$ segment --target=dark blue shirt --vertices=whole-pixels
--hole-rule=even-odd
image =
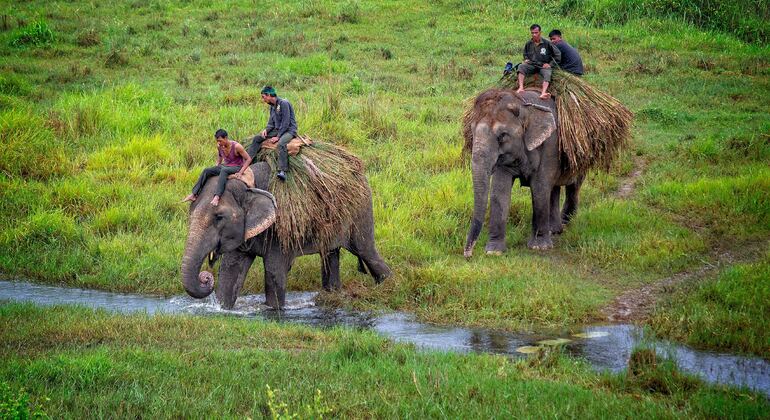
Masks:
[[[281,137],[284,133],[290,133],[296,136],[298,129],[293,108],[289,101],[283,98],[277,97],[276,105],[270,105],[270,112],[269,119],[267,124],[266,131],[269,132],[275,129],[278,131],[277,137]]]
[[[561,69],[573,74],[581,76],[584,72],[582,60],[579,54],[575,48],[571,46],[565,41],[562,40],[557,43],[553,43],[561,52],[561,61],[559,64]]]

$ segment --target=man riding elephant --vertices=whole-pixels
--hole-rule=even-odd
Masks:
[[[539,73],[543,79],[542,88],[540,99],[546,99],[550,98],[550,93],[546,92],[551,81],[552,68],[560,63],[561,59],[561,51],[547,40],[541,37],[541,28],[537,23],[530,26],[530,31],[532,38],[524,45],[523,56],[524,60],[518,67],[518,93],[524,92],[524,82],[525,76]]]
[[[279,169],[277,176],[280,180],[285,181],[287,176],[286,173],[289,169],[288,164],[288,152],[287,145],[297,134],[297,125],[293,108],[290,102],[283,98],[278,97],[275,90],[272,86],[265,86],[261,92],[261,97],[262,101],[270,106],[270,112],[268,122],[266,127],[259,135],[255,136],[248,150],[249,156],[255,156],[259,151],[264,141],[278,144],[279,157],[278,158]]]
[[[553,29],[549,34],[550,41],[561,53],[562,58],[559,64],[561,69],[579,77],[583,75],[584,69],[582,59],[577,50],[565,41],[563,40],[561,31],[557,29]]]

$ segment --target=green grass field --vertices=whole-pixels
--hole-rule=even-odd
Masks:
[[[364,160],[373,192],[378,248],[396,275],[378,287],[356,270],[354,257],[342,257],[343,295],[324,296],[326,302],[354,307],[405,310],[431,321],[512,329],[566,328],[598,319],[600,310],[623,291],[713,263],[720,252],[732,251],[739,261],[702,283],[688,285],[661,304],[650,321],[654,330],[696,346],[770,356],[767,257],[741,251],[748,248],[770,250],[770,47],[766,47],[770,14],[765,3],[676,2],[667,0],[603,1],[495,2],[435,0],[420,3],[359,1],[221,2],[142,0],[123,2],[48,1],[0,2],[0,272],[5,277],[116,291],[171,295],[183,293],[178,274],[185,235],[187,206],[178,203],[189,191],[201,169],[215,162],[213,131],[225,127],[234,139],[246,141],[265,126],[268,108],[258,100],[261,86],[271,84],[295,105],[301,133],[346,147]],[[608,173],[592,172],[584,185],[579,213],[551,252],[534,252],[525,248],[532,215],[528,189],[514,188],[508,231],[508,252],[500,257],[478,255],[467,262],[461,254],[472,211],[471,171],[461,157],[460,118],[470,98],[497,80],[506,61],[517,61],[532,22],[562,30],[566,40],[581,51],[587,71],[585,79],[619,99],[636,114],[633,142]],[[79,355],[68,350],[39,356],[42,370],[54,358],[77,364],[90,357],[119,363],[125,372],[147,360],[161,360],[171,370],[197,359],[174,360],[163,346],[135,350],[114,345]],[[289,290],[320,290],[319,257],[301,257],[290,273]],[[427,376],[426,366],[448,360],[459,369],[501,363],[497,358],[421,355],[401,348]],[[669,402],[639,403],[610,390],[607,398],[630,412],[644,405],[651,416],[711,415],[709,411],[656,411]],[[569,392],[581,375],[549,372],[530,392]],[[442,416],[396,398],[370,413],[374,416],[413,413]],[[312,399],[313,386],[303,385],[301,396],[285,382],[274,382],[296,408]],[[636,163],[645,167],[628,199],[615,194]],[[297,357],[289,346],[267,352],[277,361],[283,353],[302,365],[322,356],[308,351]],[[237,354],[219,351],[205,355],[217,364],[246,363]],[[254,264],[245,291],[261,291],[262,264]],[[100,405],[110,411],[131,390],[117,390]],[[162,408],[163,401],[138,398],[150,414]],[[232,415],[263,410],[232,401]],[[715,338],[713,329],[740,326],[738,332]],[[41,396],[40,379],[30,378],[31,396]],[[58,405],[55,412],[78,413],[83,407]],[[21,365],[32,359],[4,348]],[[6,310],[4,321],[24,312]],[[163,372],[150,370],[136,375],[159,376]],[[249,390],[264,400],[264,388]],[[336,399],[332,387],[322,397]],[[332,401],[338,410],[347,402]],[[371,337],[354,339],[381,343]]]
[[[5,385],[11,401],[25,395],[34,408],[58,417],[184,418],[233,417],[286,418],[294,414],[304,418],[336,417],[375,418],[411,417],[466,418],[471,416],[544,418],[558,416],[581,417],[653,417],[710,418],[730,416],[743,418],[762,417],[770,407],[766,398],[741,391],[709,387],[664,365],[641,377],[593,373],[588,366],[555,353],[517,362],[501,356],[444,354],[418,351],[408,346],[394,344],[372,334],[338,329],[321,331],[299,326],[223,318],[120,316],[84,309],[59,307],[43,309],[18,304],[0,305],[0,356],[0,398]]]

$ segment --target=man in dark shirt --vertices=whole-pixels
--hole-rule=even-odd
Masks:
[[[255,156],[259,151],[263,142],[267,140],[272,143],[278,143],[279,158],[278,159],[279,171],[276,176],[284,182],[287,176],[286,173],[289,169],[288,164],[288,154],[287,145],[297,134],[297,125],[293,108],[289,101],[283,98],[278,97],[274,88],[270,86],[265,86],[261,92],[261,99],[270,106],[270,110],[269,119],[266,127],[259,135],[255,136],[249,148],[248,152],[250,156]]]
[[[554,29],[549,34],[549,38],[552,44],[560,50],[561,56],[560,68],[570,73],[578,76],[582,76],[584,72],[582,60],[577,50],[562,39],[562,34],[560,30]]]
[[[546,92],[551,80],[552,67],[558,64],[561,59],[561,53],[559,49],[554,47],[549,41],[541,37],[541,27],[537,24],[533,24],[530,28],[532,39],[525,44],[523,54],[524,60],[518,67],[518,93],[524,92],[524,80],[526,75],[538,73],[542,76],[543,80],[540,98],[545,99],[550,98],[550,93]]]

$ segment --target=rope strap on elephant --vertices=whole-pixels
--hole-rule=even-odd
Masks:
[[[616,99],[592,86],[583,79],[561,70],[554,69],[549,90],[554,98],[558,116],[558,137],[562,168],[569,173],[584,173],[593,167],[608,170],[618,152],[630,142],[633,113]],[[469,152],[472,147],[472,138],[471,125],[475,117],[471,102],[463,118],[463,134],[465,141],[464,151]],[[502,89],[516,90],[518,86],[516,73],[502,77],[496,87]],[[540,89],[541,84],[536,77],[528,77],[525,81],[525,86],[529,88],[535,87]]]
[[[275,196],[278,206],[276,222],[269,234],[276,235],[283,250],[299,250],[304,243],[311,241],[319,245],[321,253],[328,251],[330,242],[338,236],[341,230],[353,223],[354,213],[369,199],[370,195],[364,173],[364,166],[362,161],[341,147],[317,141],[308,141],[296,156],[290,156],[288,178],[283,182],[272,176],[268,190]],[[263,148],[254,159],[267,162],[273,172],[277,171],[278,152],[274,150]]]

